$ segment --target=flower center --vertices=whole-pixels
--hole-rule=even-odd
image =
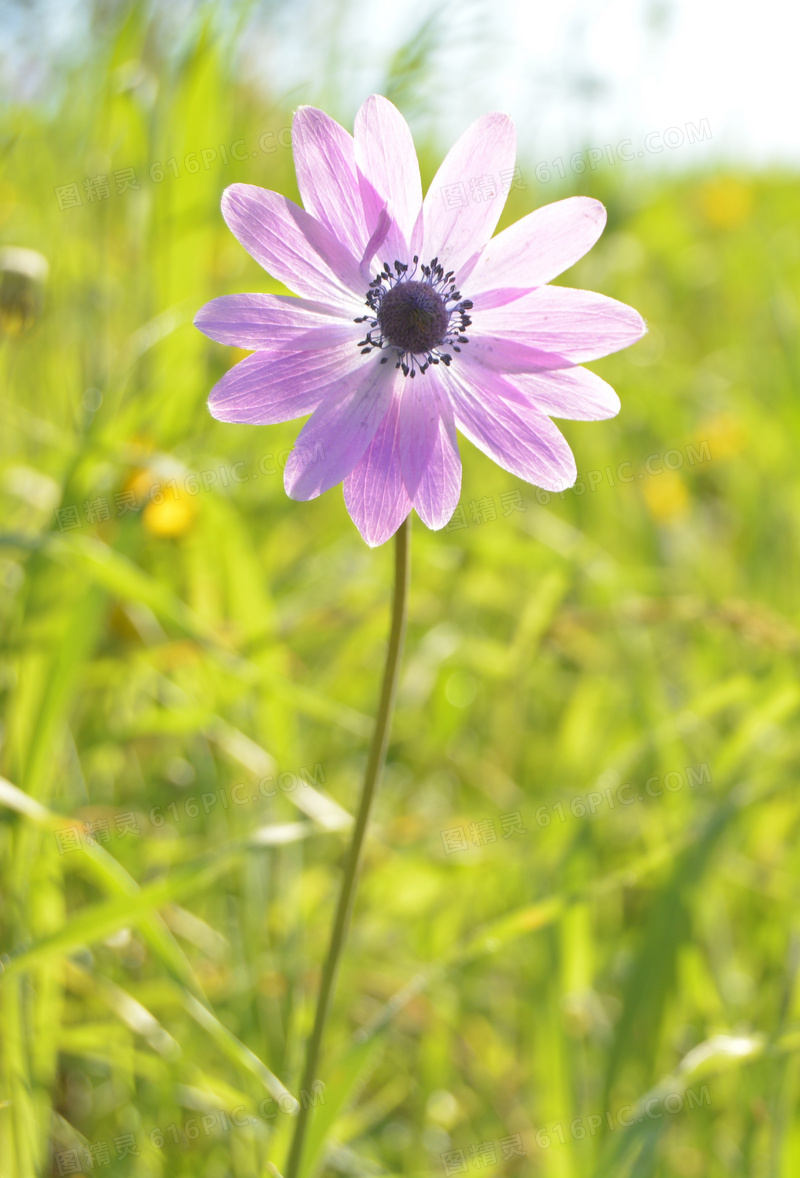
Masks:
[[[397,368],[402,369],[404,375],[414,377],[417,371],[423,375],[431,364],[451,364],[450,349],[457,353],[461,351],[460,345],[470,342],[463,333],[471,322],[468,312],[473,306],[472,301],[462,299],[452,271],[446,273],[436,257],[428,265],[419,265],[419,258],[415,255],[411,272],[407,264],[395,261],[393,270],[384,262],[383,269],[371,283],[365,300],[371,312],[356,319],[356,323],[370,323],[370,329],[358,345],[364,355],[375,349],[394,350]],[[391,355],[381,357],[381,363],[386,363]]]
[[[381,302],[377,317],[384,338],[388,343],[404,352],[424,354],[429,352],[442,342],[447,330],[450,317],[443,298],[433,286],[423,281],[407,281],[396,285],[385,294]]]

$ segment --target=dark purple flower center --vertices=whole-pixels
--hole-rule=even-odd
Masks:
[[[442,296],[432,285],[422,281],[405,281],[388,290],[381,301],[377,317],[384,338],[389,345],[413,354],[425,354],[432,351],[443,340],[448,328],[450,316]]]
[[[468,312],[474,306],[470,300],[461,298],[453,271],[446,272],[436,257],[426,266],[414,255],[411,273],[407,264],[395,260],[393,270],[387,262],[370,285],[365,299],[371,313],[355,319],[356,323],[368,323],[371,327],[358,345],[364,355],[375,349],[387,351],[380,363],[393,359],[405,376],[424,374],[431,365],[452,363],[451,350],[457,354],[469,340],[463,333],[471,322]]]

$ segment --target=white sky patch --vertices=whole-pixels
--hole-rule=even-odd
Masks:
[[[489,109],[507,109],[519,127],[521,157],[537,162],[630,139],[634,150],[655,166],[695,167],[708,158],[756,163],[800,163],[800,135],[797,128],[798,90],[796,56],[800,35],[800,8],[778,0],[762,0],[757,9],[736,0],[561,0],[464,0],[457,11],[446,9],[445,37],[437,53],[425,108],[408,114],[416,132],[433,131],[443,145],[452,140],[472,119]],[[249,55],[272,92],[327,105],[348,123],[360,101],[381,83],[388,59],[407,34],[436,8],[429,0],[412,0],[402,5],[381,4],[380,17],[362,4],[332,4],[307,0],[271,19],[269,30],[252,44]],[[644,150],[645,136],[701,123],[707,119],[712,139],[656,151]]]
[[[410,86],[404,110],[417,136],[434,135],[441,152],[473,119],[493,108],[509,111],[518,125],[521,158],[530,165],[568,159],[573,152],[612,149],[628,140],[644,167],[696,167],[709,159],[752,164],[799,164],[797,47],[800,42],[800,7],[783,0],[761,0],[756,7],[741,0],[490,0],[461,0],[456,8],[429,0],[366,4],[364,0],[275,0],[255,6],[240,47],[245,73],[263,88],[266,123],[275,108],[317,102],[350,126],[357,107],[370,92],[381,89],[393,54],[428,17],[440,15],[440,32],[429,77]],[[57,101],[59,64],[91,55],[90,7],[77,0],[39,0],[38,4],[0,5],[0,89],[18,101]],[[177,44],[198,25],[190,18],[209,8],[198,0],[151,0],[162,32]],[[241,0],[210,6],[222,31],[236,29]],[[712,138],[689,143],[686,128],[706,120]],[[663,143],[663,132],[677,126],[687,141],[674,147]],[[645,147],[646,135],[661,136],[662,151]],[[238,61],[230,68],[241,77]]]

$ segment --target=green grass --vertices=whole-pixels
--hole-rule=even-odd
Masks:
[[[314,1140],[321,1173],[445,1174],[440,1154],[463,1149],[468,1173],[485,1171],[556,1178],[794,1178],[800,1165],[797,890],[798,629],[800,197],[795,176],[708,174],[646,180],[636,164],[578,178],[609,207],[608,232],[564,280],[632,302],[651,324],[641,345],[592,366],[618,388],[624,409],[611,423],[564,423],[586,490],[548,497],[515,480],[463,443],[465,526],[433,534],[415,521],[409,635],[392,745],[328,1041]],[[51,264],[42,312],[27,330],[2,338],[3,741],[0,828],[2,911],[0,1174],[13,1178],[65,1173],[70,1150],[94,1145],[98,1172],[113,1178],[255,1178],[284,1163],[296,1087],[347,834],[365,758],[388,624],[392,546],[369,552],[348,519],[338,489],[307,505],[285,498],[279,466],[298,426],[251,428],[215,424],[204,406],[209,389],[236,357],[192,328],[192,313],[211,296],[270,285],[224,227],[218,204],[223,186],[242,179],[296,195],[290,150],[276,145],[291,110],[263,107],[227,74],[225,48],[201,33],[168,64],[136,8],[121,33],[106,34],[57,111],[14,109],[6,116],[1,241],[39,250]],[[106,173],[111,195],[59,212],[53,188]],[[568,191],[531,183],[511,196],[504,223]],[[70,829],[89,821],[101,840],[69,850]],[[134,167],[140,190],[116,194],[113,171]],[[115,497],[132,489],[147,505],[118,517]],[[495,840],[447,853],[457,830]],[[59,530],[55,510],[76,506],[82,526]],[[110,518],[87,523],[84,503],[106,499]],[[422,154],[427,180],[438,162],[432,147]],[[195,173],[185,157],[218,153]]]

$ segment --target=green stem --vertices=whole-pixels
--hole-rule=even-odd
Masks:
[[[311,1091],[315,1082],[323,1037],[335,986],[339,963],[348,932],[358,880],[365,838],[375,793],[385,763],[406,625],[410,565],[409,560],[410,522],[409,516],[397,531],[395,539],[395,579],[391,627],[376,723],[369,752],[361,798],[347,855],[343,881],[336,912],[327,955],[324,965],[312,1032],[307,1044],[305,1065],[301,1083],[301,1103],[284,1178],[299,1178],[310,1110],[302,1100],[302,1092]]]

